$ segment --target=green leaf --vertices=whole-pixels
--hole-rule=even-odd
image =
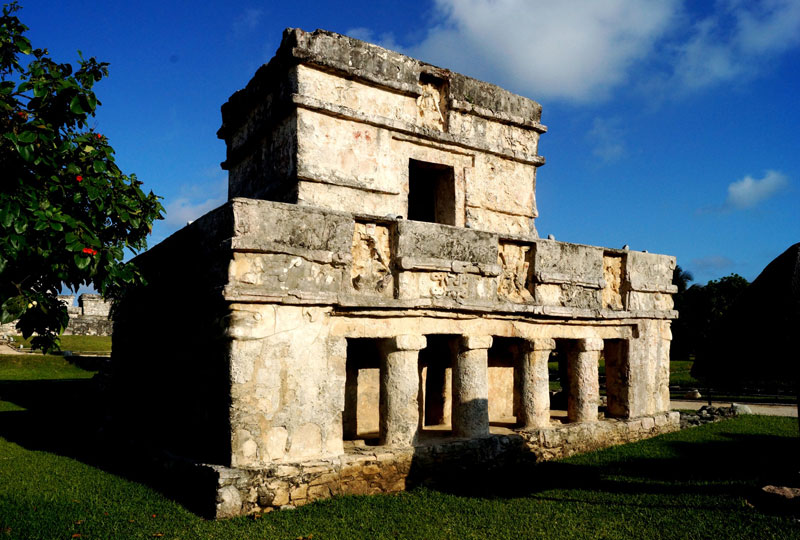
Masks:
[[[18,135],[17,140],[22,143],[27,143],[25,144],[33,143],[37,138],[37,133],[30,131],[24,131]]]
[[[0,314],[0,324],[5,324],[13,321],[19,318],[24,312],[26,307],[26,303],[25,299],[21,294],[7,299],[0,307],[2,314]]]
[[[99,160],[95,160],[94,162],[93,160],[93,168],[96,173],[101,173],[106,171],[106,166],[104,162]]]
[[[22,234],[27,228],[27,220],[23,217],[21,216],[15,220],[14,225],[14,229],[18,234]]]
[[[21,145],[17,147],[17,149],[20,155],[25,161],[29,162],[34,159],[34,147],[31,145]]]
[[[71,112],[78,115],[85,114],[86,112],[81,105],[81,101],[77,95],[70,101],[70,108]]]
[[[22,36],[18,36],[15,40],[15,44],[21,53],[27,55],[31,53],[32,49],[30,42],[28,39]]]
[[[1,275],[6,266],[7,262],[7,260],[1,256],[0,257],[0,273]]]
[[[55,222],[51,222],[50,225],[51,229],[55,230],[56,231],[63,231],[63,226],[61,223],[57,222],[53,221]]]
[[[90,258],[85,255],[76,254],[73,258],[76,265],[79,269],[84,269],[88,266],[90,262]]]

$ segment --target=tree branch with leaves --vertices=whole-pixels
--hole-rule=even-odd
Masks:
[[[0,187],[0,322],[5,323],[17,320],[17,327],[25,337],[35,334],[33,345],[46,350],[57,348],[59,335],[68,323],[67,308],[56,298],[64,284],[76,291],[80,285],[93,284],[104,297],[113,299],[130,286],[141,282],[141,277],[133,264],[124,262],[125,255],[146,249],[146,239],[155,220],[163,218],[160,198],[151,192],[145,194],[135,176],[123,174],[114,161],[114,151],[107,138],[89,127],[88,122],[100,104],[93,90],[95,84],[108,75],[108,64],[79,54],[77,70],[70,63],[56,63],[45,49],[34,49],[24,33],[29,29],[15,16],[21,7],[15,2],[4,6],[0,24]]]

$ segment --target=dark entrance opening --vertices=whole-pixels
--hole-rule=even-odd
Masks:
[[[376,339],[354,338],[347,338],[347,345],[345,395],[344,411],[342,415],[343,425],[343,441],[365,440],[370,444],[377,444],[379,429],[379,399],[380,377],[380,340]]]
[[[409,167],[408,219],[412,220],[450,225],[455,225],[455,180],[453,167],[410,159]]]

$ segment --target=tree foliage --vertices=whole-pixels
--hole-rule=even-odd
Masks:
[[[671,349],[671,358],[682,360],[703,355],[712,335],[736,299],[749,284],[747,280],[736,273],[716,280],[711,280],[705,286],[696,284],[680,292],[675,295],[675,308],[679,313],[679,317],[672,325],[673,339]]]
[[[75,291],[80,285],[92,283],[104,297],[113,298],[127,286],[142,280],[133,264],[123,262],[126,249],[134,253],[146,248],[146,239],[154,220],[162,218],[163,207],[154,193],[145,194],[135,176],[123,174],[115,163],[113,149],[105,136],[94,131],[87,122],[100,104],[93,90],[94,85],[108,75],[108,64],[92,58],[84,59],[80,53],[77,67],[52,60],[46,49],[33,48],[24,33],[28,29],[15,14],[21,8],[13,3],[4,7],[0,25],[0,200],[0,315],[3,323],[18,319],[17,328],[27,337],[35,332],[34,345],[48,350],[58,345],[57,337],[68,322],[66,307],[56,298],[64,282]]]

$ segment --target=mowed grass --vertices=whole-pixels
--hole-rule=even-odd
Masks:
[[[790,517],[762,513],[747,502],[764,483],[785,484],[795,473],[799,448],[796,419],[748,416],[551,463],[494,474],[462,478],[460,485],[444,491],[419,488],[403,494],[367,497],[340,497],[292,510],[222,521],[206,521],[149,487],[107,471],[119,470],[113,459],[94,436],[96,426],[87,410],[97,410],[89,380],[75,377],[71,366],[50,365],[59,379],[39,379],[45,369],[23,363],[14,379],[2,381],[0,397],[27,410],[0,411],[0,539],[141,539],[150,538],[191,539],[385,539],[658,538],[800,538],[800,526]]]
[[[110,353],[112,348],[112,340],[111,336],[66,335],[60,336],[60,347],[62,351],[71,351],[77,353],[81,352],[94,353]],[[30,338],[26,339],[21,336],[13,336],[15,340],[15,344],[22,344],[24,349],[31,350]]]
[[[698,380],[691,376],[691,370],[694,362],[690,360],[685,361],[671,360],[670,365],[670,385],[685,386],[697,386],[701,384]]]

